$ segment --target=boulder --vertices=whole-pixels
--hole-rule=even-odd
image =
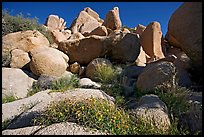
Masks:
[[[162,50],[161,41],[162,36],[161,27],[159,22],[151,22],[146,28],[142,34],[140,39],[140,43],[143,48],[143,49],[145,52],[150,58],[150,60],[154,60],[152,61],[158,60],[164,58],[164,54]]]
[[[140,24],[138,24],[136,28],[136,31],[134,31],[138,34],[139,34],[140,37],[144,31],[146,28],[146,27]]]
[[[84,8],[84,11],[88,13],[88,14],[94,18],[99,22],[103,22],[103,20],[98,17],[100,16],[96,13],[98,12],[96,12],[89,7],[85,7],[87,8]]]
[[[82,34],[86,32],[90,33],[93,30],[99,26],[101,26],[101,23],[97,20],[95,15],[97,14],[93,13],[94,11],[89,8],[89,10],[86,10],[87,8],[86,9],[80,12],[78,16],[72,23],[70,27],[71,31],[74,33],[78,32],[82,33]]]
[[[172,15],[168,23],[168,29],[166,37],[169,43],[174,46],[182,49],[187,55],[198,67],[202,66],[202,3],[200,2],[184,2]]]
[[[77,62],[76,62],[70,65],[70,71],[75,74],[78,74],[80,69],[80,64]]]
[[[38,76],[39,76],[42,74],[44,74],[54,76],[59,76],[63,74],[65,72],[68,65],[69,57],[62,52],[56,49],[52,48],[44,48],[42,51],[42,48],[37,48],[39,49],[33,49],[33,51],[31,51],[32,55],[32,58],[30,64],[30,68],[33,73]]]
[[[155,124],[155,125],[159,130],[158,130],[160,133],[160,130],[167,133],[168,133],[168,129],[169,129],[171,124],[170,121],[168,114],[168,110],[164,102],[161,101],[158,96],[151,94],[149,95],[142,96],[140,100],[138,105],[139,105],[134,111],[134,112],[138,118],[143,120],[145,122]]]
[[[86,88],[100,88],[101,86],[101,85],[95,82],[88,78],[83,78],[79,80],[79,84],[81,88],[82,87],[83,89],[83,87]]]
[[[149,57],[144,51],[141,45],[140,50],[140,51],[139,55],[135,61],[135,62],[137,66],[146,66],[147,61],[147,57],[148,59]]]
[[[149,64],[145,67],[143,71],[139,76],[136,83],[138,89],[139,88],[141,90],[153,90],[156,88],[164,88],[164,90],[168,90],[166,89],[175,87],[176,83],[175,79],[176,75],[176,69],[175,65],[171,62],[163,61],[159,61],[161,62],[157,62]]]
[[[85,38],[80,32],[75,32],[77,33],[71,34],[71,37],[70,35],[69,40],[75,40],[75,39],[79,40]]]
[[[14,49],[13,51],[12,49],[11,56],[12,56],[11,59],[10,67],[13,68],[22,68],[26,66],[30,61],[31,60],[27,52],[24,51],[19,49]]]
[[[92,35],[94,36],[87,37],[83,39],[77,40],[69,40],[63,41],[59,43],[58,49],[63,52],[67,55],[68,55],[70,59],[69,62],[71,64],[75,62],[77,62],[81,65],[86,65],[94,59],[98,57],[104,56],[105,53],[104,48],[104,42],[105,38],[100,36]]]
[[[88,65],[86,69],[86,76],[92,80],[95,81],[99,80],[98,79],[96,76],[96,73],[95,75],[97,67],[103,66],[107,66],[112,67],[112,63],[108,60],[104,58],[95,58],[95,59],[91,61]]]
[[[48,28],[50,30],[56,30],[63,31],[65,28],[66,23],[63,18],[59,18],[59,16],[55,15],[49,15],[47,19],[46,18],[46,23],[45,24]]]
[[[110,40],[110,44],[111,46],[107,49],[111,49],[111,59],[112,59],[118,62],[123,63],[128,63],[126,62],[132,63],[136,60],[139,55],[140,51],[140,48],[139,39],[137,35],[130,33],[128,33],[122,32],[118,30],[119,31],[115,31],[111,34],[110,35],[108,39]]]
[[[108,34],[108,32],[105,26],[100,26],[98,27],[89,33],[83,35],[88,36],[94,35],[103,36],[107,36]]]
[[[21,128],[15,129],[9,129],[2,131],[2,135],[107,135],[107,133],[96,130],[89,129],[75,123],[69,122],[63,122],[59,123],[56,123],[43,128],[40,126],[33,126]],[[70,130],[67,130],[68,129]]]
[[[134,92],[135,81],[136,81],[139,75],[143,72],[144,68],[145,67],[137,66],[127,66],[129,67],[125,67],[122,71],[121,75],[120,76],[120,83],[123,87],[124,89],[123,91],[125,96],[129,96],[133,94]]]
[[[2,37],[2,48],[8,49],[10,51],[17,48],[18,49],[20,49],[26,52],[28,52],[34,48],[34,47],[41,46],[45,46],[49,47],[49,42],[45,36],[38,31],[36,30],[28,30],[26,31],[22,31],[8,34]]]
[[[109,11],[106,15],[105,22],[104,20],[103,26],[106,26],[104,27],[109,28],[113,30],[117,30],[122,28],[122,25],[119,14],[119,8],[118,7],[114,7],[113,9]]]
[[[66,35],[63,33],[57,30],[52,30],[51,33],[55,43],[58,43],[64,40],[66,40],[72,35],[70,34],[71,35]]]
[[[13,122],[6,128],[8,129],[21,128],[29,126],[32,126],[32,121],[34,117],[39,116],[42,112],[46,110],[49,105],[50,104],[54,102],[55,103],[62,101],[66,99],[71,99],[75,101],[75,102],[82,101],[92,98],[106,100],[113,104],[113,98],[111,97],[101,90],[95,89],[85,89],[77,88],[79,89],[68,90],[63,93],[61,92],[50,92],[50,90],[47,90],[39,92],[30,97],[19,100],[12,102],[3,104],[2,107],[2,122],[4,122],[7,120],[13,120]]]
[[[25,98],[27,95],[28,91],[32,85],[35,80],[36,79],[34,79],[30,77],[24,72],[20,69],[16,68],[2,68],[2,98],[3,98],[7,96],[13,96],[17,98]]]

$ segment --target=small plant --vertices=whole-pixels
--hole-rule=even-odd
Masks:
[[[31,89],[28,90],[27,97],[31,96],[37,93],[38,91],[39,93],[42,89],[41,88],[37,83],[38,82],[33,82],[33,84],[31,88]]]
[[[103,84],[101,87],[101,91],[102,90],[108,94],[109,95],[114,97],[115,99],[115,104],[119,106],[124,106],[125,102],[125,97],[123,95],[123,90],[124,90],[122,86],[120,84],[116,84],[108,85]]]
[[[97,67],[95,73],[95,75],[98,81],[105,84],[112,83],[114,83],[117,78],[117,74],[115,70],[110,66],[104,65],[100,65],[98,66]]]
[[[2,130],[5,130],[11,122],[13,120],[8,119],[3,122],[2,123]]]
[[[49,92],[63,92],[69,89],[71,89],[79,87],[79,80],[76,75],[72,75],[71,78],[67,77],[59,78],[61,79],[52,82],[50,88],[51,89],[53,90]]]
[[[13,95],[9,95],[11,96],[6,95],[2,100],[2,104],[15,101],[16,100],[18,99]]]

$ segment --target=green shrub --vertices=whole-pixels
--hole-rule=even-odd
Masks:
[[[4,49],[2,52],[2,66],[5,67],[10,67],[11,59],[11,54],[9,50]]]
[[[63,92],[67,90],[79,87],[79,80],[76,75],[72,75],[69,79],[69,77],[65,77],[61,78],[58,80],[52,82],[50,88],[51,89],[53,90],[50,92]]]
[[[96,79],[100,82],[105,84],[112,83],[116,82],[117,78],[117,74],[118,75],[113,67],[105,65],[100,65],[98,66],[97,67],[95,73]]]
[[[67,100],[56,103],[51,104],[47,109],[42,115],[34,119],[33,121],[35,125],[50,125],[54,123],[62,122],[66,121],[75,122],[86,127],[100,130],[101,131],[107,132],[114,135],[120,135],[125,134],[123,135],[134,134],[153,134],[158,132],[158,130],[153,126],[142,121],[140,121],[140,125],[135,122],[139,121],[132,115],[127,113],[124,109],[116,107],[105,100],[103,100],[91,98],[92,99],[87,99],[81,102],[76,102],[72,100]]]
[[[2,123],[2,130],[4,130],[8,127],[12,120],[8,119],[3,122]]]
[[[38,82],[33,82],[33,84],[31,88],[31,89],[28,90],[27,97],[31,96],[37,93],[38,92],[39,92],[43,89],[36,83]]]
[[[18,99],[13,95],[8,96],[10,95],[6,95],[2,100],[2,104],[15,101],[16,100]]]
[[[119,106],[124,106],[125,102],[125,98],[123,94],[123,90],[124,90],[122,86],[119,84],[114,84],[110,85],[102,84],[101,89],[102,90],[109,95],[115,98],[115,104]]]
[[[2,10],[2,36],[6,35],[10,33],[21,31],[32,30],[37,30],[43,34],[48,40],[50,43],[51,45],[54,42],[50,33],[51,32],[46,31],[46,30],[43,26],[38,23],[38,19],[37,17],[33,18],[24,17],[22,13],[19,14],[15,16],[11,16],[9,12],[5,10]]]

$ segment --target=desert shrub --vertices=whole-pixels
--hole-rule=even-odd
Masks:
[[[112,83],[116,82],[118,73],[117,73],[113,67],[105,65],[101,65],[97,66],[95,73],[96,79],[100,82],[105,84]]]
[[[55,42],[52,39],[52,37],[49,31],[46,31],[46,30],[43,26],[38,23],[38,18],[36,17],[34,18],[24,17],[22,13],[18,14],[15,16],[10,15],[10,13],[8,11],[4,10],[2,10],[2,36],[6,35],[10,33],[21,31],[32,30],[37,30],[43,34],[48,40],[50,43],[51,44]]]
[[[27,97],[31,96],[37,93],[38,92],[39,92],[43,89],[36,83],[38,82],[33,82],[32,87],[28,90]]]
[[[10,67],[11,59],[11,52],[10,54],[9,50],[5,50],[3,51],[2,52],[2,66],[5,67]]]
[[[52,83],[47,84],[47,85],[46,89],[50,89],[51,91],[49,92],[63,92],[69,89],[71,89],[79,87],[79,80],[76,75],[72,75],[71,77],[63,77],[59,79],[52,81],[50,82]],[[44,88],[40,86],[37,82],[33,82],[33,84],[31,88],[29,90],[27,96],[31,96],[38,92],[43,91],[41,90],[45,90]]]
[[[2,123],[2,131],[6,129],[8,127],[12,120],[8,119],[3,122]]]
[[[105,100],[95,99],[96,98],[92,98],[90,99],[86,99],[80,102],[76,102],[73,100],[66,100],[56,103],[51,104],[47,109],[41,116],[37,117],[33,120],[35,126],[36,125],[50,125],[54,123],[62,122],[67,121],[71,122],[75,122],[86,127],[94,129],[97,129],[104,132],[115,135],[122,135],[134,134],[138,135],[149,134],[158,134],[158,130],[156,129],[154,125],[143,122],[142,120],[137,124],[138,120],[135,116],[130,113],[126,112],[124,109],[116,107]]]
[[[72,89],[79,87],[79,80],[77,76],[75,75],[70,76],[72,77],[63,77],[57,80],[52,82],[50,86],[51,91],[52,90],[51,92],[63,92],[67,90]]]
[[[13,95],[9,95],[11,96],[7,95],[3,98],[2,99],[2,104],[15,101],[16,100],[18,99]]]

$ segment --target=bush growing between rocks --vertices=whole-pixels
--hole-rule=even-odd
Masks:
[[[27,95],[27,96],[31,96],[38,92],[43,91],[41,90],[51,89],[50,93],[51,92],[63,92],[67,90],[79,87],[79,80],[76,75],[72,75],[71,77],[63,77],[59,79],[53,81],[49,84],[46,85],[50,85],[45,88],[47,89],[45,89],[38,84],[36,83],[38,82],[34,82],[31,89],[29,91]]]
[[[118,108],[118,107],[111,104],[107,101],[93,98],[89,99],[86,99],[82,101],[78,102],[77,102],[73,100],[66,100],[55,103],[52,103],[40,116],[33,119],[33,124],[36,125],[47,126],[56,123],[68,121],[69,122],[74,122],[89,128],[96,129],[110,134],[117,135],[143,135],[166,134],[173,134],[171,135],[180,134],[186,134],[186,132],[181,131],[178,131],[176,125],[178,124],[173,123],[168,133],[164,133],[163,131],[158,130],[154,124],[154,122],[151,123],[145,122],[141,119],[140,118],[136,118],[134,114],[130,111],[126,111],[122,108]]]
[[[109,66],[104,65],[101,65],[97,66],[96,70],[95,75],[99,82],[104,83],[102,84],[106,84],[115,83],[113,82],[117,81],[118,75],[114,68],[113,68]]]
[[[7,96],[9,95],[5,96],[2,100],[2,104],[15,101],[16,100],[18,99],[13,95]]]
[[[37,30],[41,32],[48,40],[50,43],[51,44],[55,42],[52,40],[52,36],[50,32],[46,30],[43,26],[38,23],[38,19],[37,17],[33,18],[24,17],[22,13],[18,14],[15,16],[10,15],[10,13],[8,11],[4,10],[2,10],[2,36],[4,36],[10,33],[21,31],[32,30]]]

